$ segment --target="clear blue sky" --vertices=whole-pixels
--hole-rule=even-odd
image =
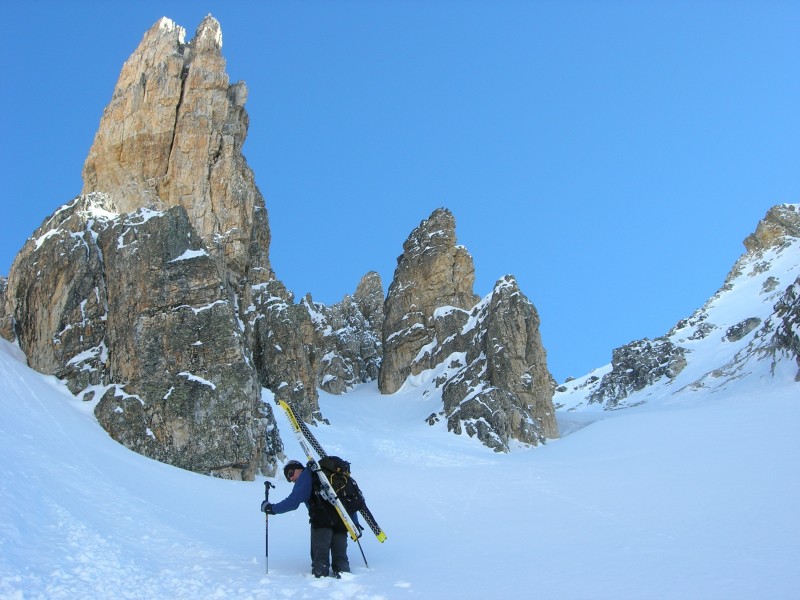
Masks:
[[[376,269],[387,288],[407,234],[437,207],[447,206],[456,216],[458,239],[475,258],[477,295],[485,296],[499,277],[511,272],[539,311],[550,368],[559,382],[610,362],[612,349],[638,338],[659,336],[703,304],[718,288],[743,249],[741,242],[773,204],[800,202],[800,1],[738,1],[384,1],[137,2],[13,0],[3,5],[3,83],[0,115],[4,217],[0,226],[0,273],[5,274],[25,240],[54,210],[81,192],[81,168],[123,63],[153,23],[167,15],[192,34],[204,15],[211,13],[222,23],[224,53],[231,79],[248,82],[250,129],[244,151],[267,204],[272,234],[271,257],[278,276],[300,297],[307,292],[328,305],[353,292],[362,274]]]

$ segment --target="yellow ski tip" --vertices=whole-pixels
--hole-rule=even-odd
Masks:
[[[379,542],[383,543],[387,538],[386,534],[382,531],[376,536]]]
[[[290,406],[284,401],[280,400],[277,404],[283,409],[290,421],[290,424],[295,432],[300,432],[300,426],[294,413]]]

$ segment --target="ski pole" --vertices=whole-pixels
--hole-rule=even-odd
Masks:
[[[367,560],[360,542],[360,539],[357,539],[356,541],[361,552],[365,565],[366,568],[369,569],[369,564],[368,566]]]
[[[265,512],[265,574],[268,574],[269,546],[269,542],[268,525],[269,514]],[[265,501],[269,503],[269,489],[276,487],[270,482],[266,480],[264,481],[265,489]]]

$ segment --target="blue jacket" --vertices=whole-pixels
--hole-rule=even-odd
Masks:
[[[304,468],[296,481],[290,494],[283,500],[272,505],[274,514],[281,514],[295,510],[304,502],[308,510],[312,526],[319,527],[332,527],[337,530],[344,527],[333,506],[326,502],[318,499],[314,502],[313,480],[315,476],[310,468]],[[360,526],[356,513],[350,515],[355,525]]]
[[[285,499],[272,505],[274,514],[280,514],[292,511],[298,508],[301,503],[305,503],[307,508],[310,508],[309,504],[312,494],[312,471],[308,468],[304,468],[295,483],[291,492]]]

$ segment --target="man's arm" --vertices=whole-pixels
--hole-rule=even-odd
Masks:
[[[295,483],[289,496],[283,500],[272,505],[273,514],[280,514],[292,511],[298,508],[301,503],[309,501],[311,496],[312,488],[311,471],[306,467],[302,472]]]

